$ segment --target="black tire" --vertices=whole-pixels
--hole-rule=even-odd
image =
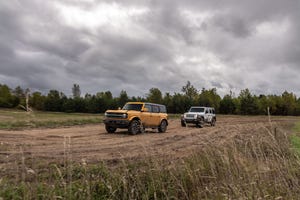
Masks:
[[[140,124],[140,129],[139,133],[145,133],[145,128],[141,122]]]
[[[182,127],[186,127],[186,123],[183,121],[181,121],[181,125]]]
[[[211,126],[215,126],[216,120],[214,117],[211,122]]]
[[[108,134],[109,133],[115,133],[115,132],[117,128],[109,126],[110,125],[106,125],[105,128]]]
[[[162,120],[158,128],[158,131],[161,133],[166,132],[167,128],[167,121],[166,120]]]
[[[133,135],[134,135],[141,132],[141,127],[140,123],[141,124],[139,120],[134,120],[136,119],[132,120],[128,129],[129,133]]]
[[[203,128],[202,124],[200,123],[198,123],[197,122],[196,127],[201,128]]]

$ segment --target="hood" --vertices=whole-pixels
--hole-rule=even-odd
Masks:
[[[189,115],[199,116],[203,116],[206,114],[203,112],[187,112],[182,115],[186,116]]]
[[[123,114],[127,113],[127,110],[107,110],[106,113],[119,113]]]

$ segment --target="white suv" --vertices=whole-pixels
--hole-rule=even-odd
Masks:
[[[194,124],[199,127],[203,127],[204,124],[207,123],[211,125],[211,126],[215,126],[216,120],[216,118],[215,109],[211,107],[202,107],[194,106],[190,108],[188,112],[184,113],[181,117],[181,125],[183,126],[187,126],[187,124]]]

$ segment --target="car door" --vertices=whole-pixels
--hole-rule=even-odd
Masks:
[[[159,112],[160,112],[159,106],[155,105],[151,105],[152,109],[152,119],[151,121],[153,126],[158,126],[160,123],[160,116]]]
[[[145,109],[146,107],[147,111],[143,111],[142,114],[142,118],[143,126],[148,127],[152,126],[152,109],[151,105],[147,104],[145,104],[144,107]]]
[[[209,111],[208,122],[211,122],[212,120],[213,112],[211,108],[209,108]]]
[[[210,109],[209,108],[205,108],[205,112],[204,119],[206,122],[210,122],[209,121],[211,117],[210,118],[211,113],[210,115]]]

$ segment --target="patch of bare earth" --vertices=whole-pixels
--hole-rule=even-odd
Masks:
[[[31,160],[37,163],[61,163],[65,162],[66,158],[76,162],[82,162],[83,159],[88,163],[96,163],[102,161],[106,161],[110,164],[123,159],[142,159],[148,156],[156,156],[160,158],[175,159],[187,156],[194,152],[195,150],[209,146],[221,145],[239,134],[250,134],[257,130],[269,125],[268,117],[264,116],[253,117],[229,116],[220,116],[215,127],[206,126],[202,128],[198,128],[194,126],[181,127],[179,119],[170,119],[167,133],[159,133],[155,130],[148,129],[145,133],[136,135],[130,135],[124,130],[120,129],[114,134],[107,134],[103,124],[51,129],[40,129],[17,131],[0,131],[0,174],[3,174],[18,163],[23,162],[22,159]],[[272,124],[282,127],[289,126],[294,122],[299,120],[299,118],[293,117],[272,117]]]

